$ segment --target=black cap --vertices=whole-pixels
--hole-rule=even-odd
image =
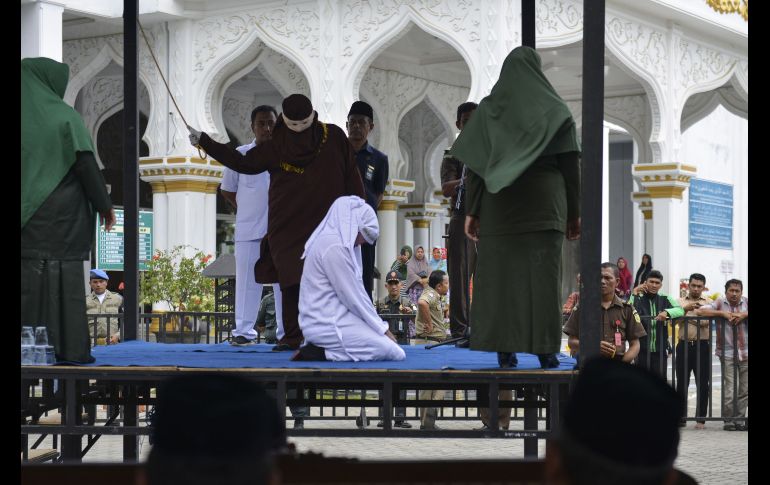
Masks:
[[[396,281],[400,281],[399,273],[396,271],[391,271],[387,273],[386,278],[386,282]]]
[[[373,121],[373,110],[371,106],[367,103],[363,101],[355,101],[351,106],[350,110],[347,116],[349,117],[352,115],[361,115],[368,116]]]

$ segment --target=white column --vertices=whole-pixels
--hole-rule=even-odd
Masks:
[[[156,250],[168,250],[168,204],[167,195],[165,191],[165,185],[161,182],[151,182],[153,193],[153,252]]]
[[[209,254],[216,255],[216,203],[215,194],[222,175],[222,166],[210,160],[204,160],[194,157],[179,156],[175,157],[152,158],[148,157],[140,160],[140,175],[142,180],[151,183],[153,188],[154,226],[159,237],[154,243],[155,249],[170,249],[178,245],[189,246],[185,251],[185,256],[191,257],[197,250]]]
[[[634,175],[642,184],[649,194],[652,208],[652,218],[647,228],[647,251],[652,257],[653,267],[663,274],[663,292],[672,295],[678,294],[678,281],[681,276],[681,258],[677,258],[677,250],[681,249],[680,241],[687,230],[687,221],[683,214],[684,208],[681,196],[689,185],[691,177],[696,174],[696,167],[678,163],[667,163],[665,164],[637,164],[632,167]]]
[[[426,219],[413,219],[411,220],[414,230],[414,245],[413,247],[416,252],[416,246],[423,246],[427,255],[430,251],[430,236],[429,232],[430,226],[430,220]]]
[[[652,221],[653,233],[659,236],[652,239],[652,248],[653,266],[662,272],[664,277],[663,286],[664,292],[670,295],[678,295],[680,258],[676,257],[676,250],[680,247],[677,243],[679,233],[687,228],[677,216],[678,208],[682,203],[681,199],[669,198],[654,198],[652,201],[654,217]]]
[[[34,57],[45,57],[62,62],[62,46],[63,42],[62,31],[62,19],[64,7],[62,4],[45,1],[40,1],[21,5],[21,58]]]
[[[601,257],[601,261],[609,261],[609,243],[610,239],[609,234],[610,229],[609,190],[609,128],[605,123],[603,126],[603,157],[602,161],[603,165],[602,174],[602,230]]]
[[[206,188],[206,192],[204,198],[205,211],[204,216],[204,221],[209,221],[213,220],[215,224],[206,224],[204,230],[204,241],[202,250],[205,254],[214,256],[215,258],[217,253],[216,249],[216,199],[217,183],[209,183]]]
[[[399,225],[402,236],[400,240],[402,245],[408,245],[413,248],[414,242],[414,235],[412,222],[405,217],[405,211],[399,211],[400,218]]]
[[[381,276],[379,282],[375,284],[375,294],[377,298],[383,297],[385,293],[384,286],[385,277],[397,255],[399,250],[397,239],[397,202],[389,200],[383,200],[379,205],[377,213],[380,231],[380,236],[377,242],[376,249],[376,263]]]
[[[376,248],[376,256],[377,267],[381,275],[380,284],[375,284],[375,297],[379,298],[385,296],[384,279],[399,251],[399,239],[398,204],[406,200],[409,193],[414,190],[414,181],[392,179],[387,182],[383,195],[383,199],[378,207],[378,221],[380,225],[380,234]]]

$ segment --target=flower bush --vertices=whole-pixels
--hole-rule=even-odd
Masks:
[[[140,301],[144,304],[151,304],[155,302],[164,302],[168,304],[172,311],[186,311],[209,312],[214,310],[214,280],[203,276],[202,272],[206,267],[212,256],[197,250],[193,257],[186,257],[183,253],[186,246],[179,245],[167,251],[157,250],[147,265],[147,270],[142,273],[140,283]]]

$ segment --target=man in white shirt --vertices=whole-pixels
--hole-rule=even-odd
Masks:
[[[241,346],[256,344],[257,333],[254,327],[257,314],[262,295],[262,284],[255,282],[254,267],[260,256],[260,244],[267,231],[268,213],[268,192],[271,178],[267,171],[253,175],[241,174],[225,167],[220,188],[222,195],[231,205],[237,209],[235,231],[236,282],[235,309],[236,327],[233,331],[232,345]],[[243,155],[258,144],[270,139],[277,117],[277,111],[271,106],[263,105],[255,108],[251,114],[251,128],[256,138],[249,144],[236,147]],[[277,283],[272,285],[274,290],[276,302],[277,338],[282,338],[283,328],[281,314],[281,290]]]
[[[299,310],[299,324],[306,342],[291,359],[296,360],[368,361],[405,359],[405,352],[397,343],[388,326],[378,315],[370,297],[361,284],[362,270],[361,243],[366,242],[372,245],[378,237],[379,229],[375,212],[362,198],[355,196],[344,196],[335,200],[325,217],[306,242],[303,256],[305,260],[300,287]]]

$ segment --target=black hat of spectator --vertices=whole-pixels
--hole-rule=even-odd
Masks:
[[[366,116],[373,120],[373,110],[371,106],[367,103],[363,101],[355,101],[351,106],[350,110],[347,116],[349,117],[352,115],[361,115]]]

